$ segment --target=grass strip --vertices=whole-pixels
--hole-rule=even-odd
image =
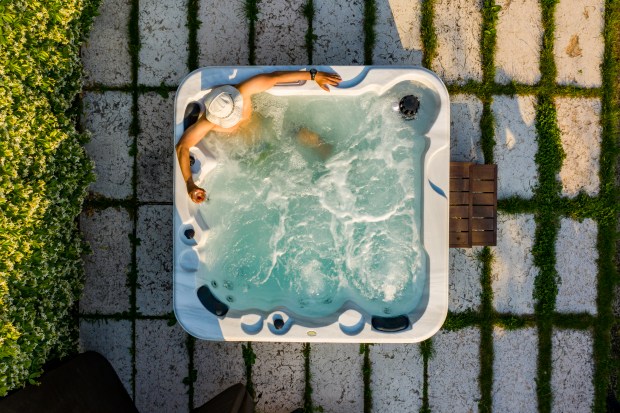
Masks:
[[[485,88],[492,86],[495,78],[495,68],[494,59],[496,48],[496,28],[499,12],[502,8],[498,5],[496,5],[494,0],[484,0],[482,10],[482,26],[481,47],[482,54],[481,59],[483,75],[482,80]]]
[[[479,382],[481,397],[478,403],[479,410],[482,412],[492,412],[492,388],[494,372],[493,367],[494,350],[493,343],[493,327],[495,320],[495,314],[493,310],[493,293],[491,281],[492,273],[492,266],[494,258],[490,248],[485,246],[480,252],[477,257],[482,265],[480,279],[482,292],[481,293],[480,352],[480,369]]]
[[[375,0],[364,0],[364,16],[363,21],[364,43],[364,65],[372,65],[374,48],[376,37],[375,29],[377,9]]]
[[[139,0],[132,0],[128,26],[129,50],[131,61],[131,66],[132,120],[129,132],[133,139],[130,153],[133,157],[132,172],[132,198],[128,209],[133,221],[133,226],[132,233],[130,237],[131,245],[131,260],[130,269],[128,273],[127,282],[130,292],[130,308],[129,313],[131,322],[132,336],[131,350],[132,358],[132,390],[134,401],[136,396],[136,377],[137,373],[136,358],[136,349],[137,281],[138,276],[137,259],[137,248],[139,241],[137,234],[137,215],[138,209],[136,204],[137,196],[137,141],[140,130],[138,99],[138,86],[139,52],[141,47],[139,23]]]
[[[553,325],[558,328],[567,329],[583,330],[591,328],[597,324],[597,317],[587,313],[554,313],[552,319]]]
[[[541,93],[545,93],[552,96],[593,98],[602,96],[602,88],[590,88],[567,85],[558,85],[553,89],[539,85],[530,85],[511,83],[505,85],[494,83],[484,83],[475,81],[470,79],[465,84],[461,85],[452,83],[445,86],[450,94],[471,94],[482,98],[486,95],[506,95],[510,96],[521,95],[537,95]]]
[[[310,343],[303,343],[302,353],[304,358],[304,363],[305,383],[303,401],[303,409],[305,413],[312,413],[314,410],[313,406],[312,397],[313,390],[311,384],[310,357],[311,351],[311,347]]]
[[[258,4],[259,0],[245,0],[243,11],[249,24],[248,33],[249,65],[255,65],[256,55],[256,23],[258,20],[258,12],[259,14]]]
[[[303,8],[303,14],[305,18],[306,16],[308,27],[305,36],[305,45],[307,54],[308,64],[313,65],[313,52],[314,42],[318,37],[314,34],[313,29],[313,23],[315,12],[314,4],[313,0],[307,0],[307,1]]]
[[[197,379],[197,371],[194,364],[195,344],[196,339],[192,335],[187,334],[186,343],[186,347],[188,354],[188,376],[183,379],[183,383],[189,387],[187,393],[189,397],[188,405],[189,411],[194,410],[194,391],[195,393],[194,384]]]
[[[437,54],[437,38],[434,25],[434,12],[435,0],[424,0],[422,4],[421,13],[421,22],[420,27],[421,35],[421,39],[423,47],[423,55],[422,64],[426,69],[431,69],[432,63]]]
[[[429,381],[428,366],[429,360],[433,357],[434,353],[432,338],[430,338],[420,343],[419,349],[423,360],[423,378],[422,401],[422,406],[420,410],[421,413],[430,413],[430,410],[428,392]]]
[[[187,67],[190,72],[198,68],[199,52],[199,47],[197,37],[197,32],[202,22],[198,19],[199,13],[199,0],[188,0],[187,7],[187,21],[186,26],[188,29],[188,54]]]
[[[254,401],[256,396],[252,378],[252,367],[255,363],[256,359],[256,355],[253,350],[251,342],[247,342],[247,345],[242,343],[242,355],[244,360],[246,371],[246,389]]]
[[[469,327],[476,326],[481,322],[481,316],[479,313],[472,310],[467,310],[463,312],[449,312],[447,317],[442,327],[444,329],[450,331],[456,331],[465,328]]]
[[[363,384],[364,388],[363,395],[364,398],[363,403],[364,407],[363,408],[364,413],[370,413],[372,410],[372,401],[371,378],[371,374],[370,349],[370,344],[360,344],[360,354],[363,355],[363,364],[362,368]]]
[[[559,0],[540,0],[543,29],[542,44],[539,65],[541,76],[539,85],[543,90],[538,93],[551,94],[556,90],[555,80],[557,76],[557,69],[555,63],[554,56],[555,8]]]

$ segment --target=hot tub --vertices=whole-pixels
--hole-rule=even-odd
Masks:
[[[419,342],[433,335],[442,326],[448,307],[449,98],[443,83],[431,72],[419,67],[317,67],[321,70],[338,72],[344,81],[328,94],[311,81],[277,86],[255,97],[255,112],[263,119],[252,139],[229,145],[228,139],[211,135],[191,150],[193,180],[208,191],[211,200],[198,206],[188,198],[178,163],[174,156],[174,245],[173,304],[176,317],[187,333],[206,340],[316,342]],[[174,143],[182,136],[189,107],[200,108],[201,100],[213,86],[238,83],[256,74],[281,70],[303,70],[303,67],[212,67],[195,70],[182,81],[175,98]],[[418,97],[421,108],[413,120],[404,119],[397,109],[400,98],[412,95]],[[296,137],[300,129],[316,132],[329,153],[319,153]]]

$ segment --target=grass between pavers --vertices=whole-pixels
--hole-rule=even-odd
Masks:
[[[252,367],[255,363],[256,359],[256,355],[253,350],[251,341],[246,344],[242,344],[242,355],[244,360],[246,371],[246,389],[254,401],[256,395],[252,379]]]
[[[377,8],[375,0],[364,0],[363,28],[364,36],[364,65],[372,65],[372,59],[376,36],[375,32],[375,28],[377,12]]]
[[[188,386],[188,391],[187,393],[189,397],[188,406],[189,411],[193,410],[194,406],[194,384],[197,379],[197,370],[195,367],[194,363],[195,343],[196,339],[192,336],[188,334],[186,340],[186,347],[188,354],[188,376],[183,379],[183,383]]]
[[[363,386],[364,384],[363,395],[364,399],[363,408],[364,413],[370,413],[372,410],[372,400],[371,377],[371,372],[372,368],[370,358],[370,346],[373,344],[360,344],[360,350],[359,348],[360,355],[363,355],[362,375],[363,379]]]
[[[311,384],[310,358],[311,352],[311,347],[310,343],[304,343],[303,345],[302,352],[304,360],[304,367],[305,383],[303,399],[303,408],[304,412],[310,413],[314,411],[312,397],[313,390]]]
[[[188,0],[187,7],[187,21],[186,26],[188,29],[188,58],[187,63],[188,71],[191,72],[199,67],[199,49],[197,35],[198,30],[201,25],[201,22],[198,17],[199,13],[199,0]]]
[[[308,64],[313,65],[313,57],[314,41],[318,39],[318,36],[314,34],[313,27],[313,23],[315,12],[314,4],[313,0],[307,0],[307,1],[303,8],[303,13],[304,17],[306,17],[308,25],[307,30],[305,36],[305,44],[307,55],[308,60]]]
[[[429,386],[429,379],[428,368],[429,360],[433,357],[434,353],[432,338],[430,338],[420,343],[419,349],[423,360],[423,378],[422,401],[422,406],[419,413],[429,413],[431,412],[429,404],[428,390]]]
[[[437,56],[437,38],[434,25],[434,10],[435,0],[424,0],[422,4],[420,30],[423,52],[422,65],[430,71],[433,59]]]
[[[261,0],[246,0],[244,4],[244,13],[249,24],[248,33],[249,65],[255,65],[256,57],[256,23],[258,19],[258,15],[259,11],[258,6],[258,2]]]

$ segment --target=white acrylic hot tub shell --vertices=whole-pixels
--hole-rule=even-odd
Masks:
[[[241,317],[218,317],[206,310],[197,297],[196,270],[199,258],[196,249],[208,237],[208,228],[198,211],[198,206],[189,199],[175,153],[174,155],[173,264],[173,306],[177,319],[187,332],[198,338],[210,340],[243,341],[392,343],[407,343],[423,341],[436,333],[444,322],[448,309],[448,263],[449,241],[448,237],[450,130],[449,96],[443,83],[434,73],[418,67],[335,66],[316,68],[339,73],[343,80],[339,88],[331,88],[331,95],[359,95],[371,91],[381,94],[399,82],[409,80],[420,82],[435,90],[440,98],[440,108],[437,119],[427,134],[430,144],[424,159],[423,196],[423,243],[428,255],[429,284],[426,304],[409,317],[413,322],[410,328],[399,332],[387,333],[372,329],[370,315],[347,309],[333,324],[314,327],[303,326],[292,321],[286,334],[273,334],[273,317],[289,318],[285,311],[277,310],[267,316],[256,314],[248,314]],[[281,67],[211,67],[199,69],[191,73],[181,82],[175,98],[174,113],[174,143],[178,142],[183,132],[183,117],[188,104],[201,98],[213,86],[238,83],[257,74],[281,70],[300,70],[309,68],[295,66]],[[275,95],[326,95],[314,82],[309,81],[299,85],[276,86],[268,91]],[[217,163],[200,143],[192,152],[201,166],[199,173],[193,176],[198,184]],[[184,230],[190,226],[196,231],[195,239],[190,241],[183,237]],[[354,326],[359,332],[353,335],[346,334],[347,326]]]

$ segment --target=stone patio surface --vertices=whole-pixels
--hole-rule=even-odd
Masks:
[[[94,253],[85,258],[85,289],[79,305],[81,350],[97,350],[109,359],[141,413],[189,412],[234,383],[252,383],[257,412],[289,412],[303,405],[308,396],[317,412],[363,412],[367,402],[372,412],[475,412],[482,397],[480,376],[492,372],[492,384],[485,385],[495,412],[533,412],[539,409],[537,395],[539,330],[535,321],[511,329],[482,322],[482,312],[530,320],[535,316],[534,283],[540,272],[532,253],[538,224],[535,210],[514,215],[501,209],[502,201],[512,198],[531,203],[538,185],[536,110],[538,103],[536,94],[499,94],[484,102],[479,93],[462,85],[483,80],[481,37],[483,0],[435,0],[433,23],[438,47],[430,68],[458,92],[451,95],[451,158],[455,161],[498,164],[500,209],[497,246],[489,248],[491,263],[482,262],[483,248],[450,250],[449,297],[450,320],[473,317],[469,324],[449,330],[443,328],[431,339],[432,351],[424,357],[421,344],[370,345],[368,352],[369,371],[359,345],[311,344],[307,368],[302,343],[254,343],[244,351],[242,343],[200,341],[189,336],[175,320],[172,305],[172,111],[175,90],[190,68],[187,0],[139,0],[138,22],[130,22],[131,1],[104,0],[91,35],[82,52],[86,73],[81,124],[93,134],[85,149],[94,160],[97,177],[79,224]],[[248,65],[253,51],[256,65],[308,64],[306,37],[309,22],[303,11],[306,0],[263,0],[258,3],[254,50],[249,47],[250,26],[241,0],[198,0],[197,54],[198,65]],[[365,57],[364,1],[314,0],[312,60],[317,65],[361,65],[369,56],[376,65],[420,65],[425,53],[421,29],[423,0],[376,0],[375,40]],[[601,97],[555,97],[564,163],[557,177],[561,197],[571,200],[578,196],[597,197],[601,186],[598,171],[601,158]],[[561,0],[556,8],[554,49],[558,84],[589,88],[601,86],[604,0]],[[597,317],[598,221],[561,216],[555,242],[558,289],[555,311],[558,317]],[[539,82],[543,24],[538,0],[495,0],[502,7],[498,14],[495,83],[535,85]],[[593,328],[554,326],[551,334],[551,386],[553,412],[589,412],[594,399]],[[137,24],[140,40],[136,80],[132,76],[128,28]],[[493,116],[494,146],[483,151],[481,123],[486,113]],[[482,362],[487,351],[494,353],[491,362]],[[313,393],[306,393],[306,377]],[[365,398],[365,388],[373,398]]]

